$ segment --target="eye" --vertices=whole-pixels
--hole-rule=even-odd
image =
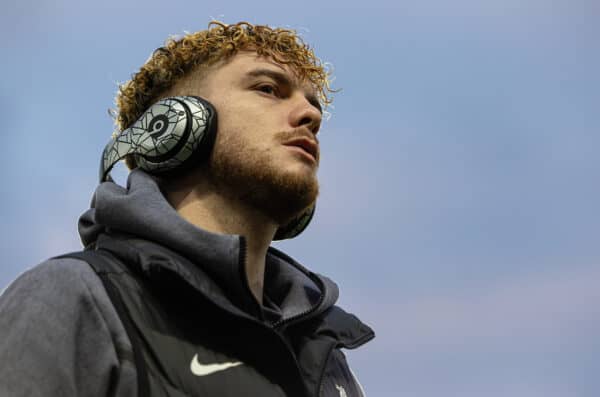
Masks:
[[[278,92],[277,87],[272,84],[261,84],[256,87],[256,90],[269,95],[278,95]]]

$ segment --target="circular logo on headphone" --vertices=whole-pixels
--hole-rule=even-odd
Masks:
[[[166,115],[162,114],[161,115],[155,116],[150,122],[147,129],[148,132],[153,139],[156,140],[162,136],[166,131],[169,125],[169,121]]]

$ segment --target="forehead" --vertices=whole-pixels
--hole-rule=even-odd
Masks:
[[[285,74],[294,85],[296,87],[307,93],[316,94],[318,90],[311,82],[304,79],[300,79],[297,71],[288,65],[280,63],[269,57],[265,56],[260,56],[254,52],[250,51],[240,51],[218,67],[215,73],[220,74],[231,80],[238,80],[246,78],[252,75],[252,72],[261,69],[266,69]]]

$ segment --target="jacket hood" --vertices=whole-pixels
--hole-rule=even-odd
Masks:
[[[292,259],[274,248],[269,249],[266,260],[265,281],[265,306],[260,307],[248,289],[244,268],[245,240],[243,236],[212,233],[199,228],[183,219],[167,201],[154,178],[139,169],[130,173],[126,188],[111,182],[105,182],[99,185],[93,197],[91,207],[79,219],[79,230],[82,242],[87,247],[102,245],[107,236],[123,235],[129,247],[130,256],[145,270],[157,267],[173,271],[213,300],[231,311],[241,311],[254,316],[267,317],[273,323],[289,321],[305,312],[322,312],[333,306],[338,297],[338,287],[330,280],[307,270]]]

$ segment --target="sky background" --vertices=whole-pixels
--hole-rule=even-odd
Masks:
[[[276,245],[312,269],[333,278],[341,287],[340,304],[377,330],[377,339],[347,355],[369,396],[454,397],[595,397],[600,395],[600,183],[600,75],[600,3],[593,0],[512,0],[304,1],[289,3],[274,1],[147,1],[2,0],[0,19],[0,132],[4,150],[0,160],[3,183],[0,205],[0,290],[22,272],[47,258],[80,248],[76,226],[79,215],[87,208],[96,185],[100,154],[114,127],[106,109],[112,107],[117,84],[126,80],[168,36],[204,29],[212,17],[230,23],[241,20],[296,29],[323,60],[332,63],[338,89],[331,118],[322,127],[321,193],[316,217],[303,236]]]

